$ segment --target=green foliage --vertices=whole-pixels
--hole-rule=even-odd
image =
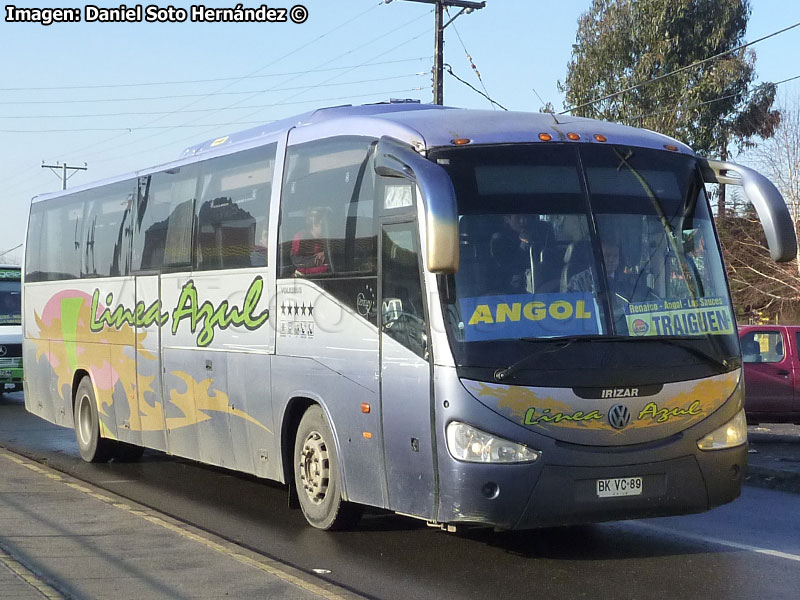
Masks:
[[[775,93],[775,85],[760,86],[754,94],[747,91],[755,78],[755,56],[752,51],[740,50],[669,76],[664,75],[710,57],[733,49],[742,44],[750,12],[749,0],[593,0],[591,8],[579,18],[578,29],[565,83],[558,85],[566,94],[566,105],[578,107],[571,114],[625,123],[658,131],[683,141],[700,153],[725,155],[728,143],[735,140],[743,147],[752,136],[770,136],[781,116],[771,109]],[[652,83],[589,105],[585,103],[653,79]]]

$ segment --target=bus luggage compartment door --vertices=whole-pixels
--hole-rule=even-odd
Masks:
[[[141,431],[143,446],[167,452],[166,427],[164,409],[162,379],[161,342],[161,331],[160,318],[151,323],[136,325],[136,389],[138,409],[138,417],[131,414],[131,429]],[[135,277],[136,306],[141,304],[148,308],[160,301],[160,276],[156,275]]]

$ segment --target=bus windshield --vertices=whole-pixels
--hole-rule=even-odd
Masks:
[[[459,205],[460,267],[455,276],[447,276],[442,294],[451,344],[460,363],[489,364],[499,345],[553,339],[653,337],[685,340],[688,345],[700,340],[718,357],[733,356],[737,351],[734,320],[722,263],[700,173],[693,157],[671,152],[619,146],[540,144],[462,148],[437,152],[431,157],[451,174]],[[488,341],[494,350],[479,351]]]
[[[0,281],[0,325],[21,325],[21,306],[20,281]]]

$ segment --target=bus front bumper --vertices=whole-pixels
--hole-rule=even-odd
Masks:
[[[440,522],[478,522],[504,529],[526,529],[697,513],[731,501],[739,496],[746,467],[747,446],[697,454],[667,460],[610,466],[570,466],[544,463],[516,473],[507,479],[497,475],[503,472],[495,467],[491,482],[476,472],[477,478],[466,473],[472,469],[465,469],[459,474],[460,501],[454,511],[445,501],[440,506]],[[627,495],[605,495],[599,488],[611,488],[618,481],[625,486],[638,480],[642,487]],[[528,495],[521,495],[525,474],[536,479]],[[497,488],[494,494],[487,494],[487,485],[491,491]]]

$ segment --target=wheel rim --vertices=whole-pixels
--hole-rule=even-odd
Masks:
[[[326,442],[319,432],[313,431],[305,438],[299,459],[299,469],[302,486],[310,501],[317,505],[325,500],[329,486],[330,478],[330,462]]]
[[[78,418],[78,430],[80,441],[83,446],[87,446],[91,443],[93,426],[91,406],[90,404],[91,400],[88,395],[84,395],[79,399]]]

